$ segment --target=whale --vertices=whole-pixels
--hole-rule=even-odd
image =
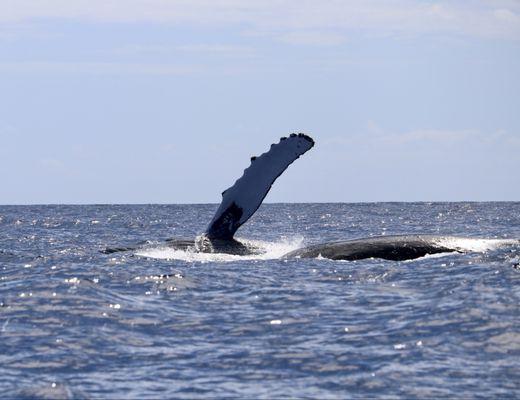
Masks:
[[[435,254],[453,252],[464,252],[460,247],[448,246],[444,243],[451,242],[459,242],[462,238],[451,236],[419,235],[387,235],[374,237],[346,240],[314,245],[292,251],[282,258],[290,258],[294,257],[303,258],[316,258],[320,257],[335,260],[343,260],[352,261],[370,258],[377,258],[396,261],[401,261],[414,259]]]
[[[234,237],[237,230],[255,214],[278,177],[296,160],[314,147],[315,142],[307,133],[293,133],[270,146],[269,150],[259,156],[250,157],[250,164],[232,186],[222,192],[221,202],[203,234],[193,239],[179,238],[167,239],[164,244],[174,249],[208,253],[221,253],[237,255],[248,255],[261,254],[263,250],[249,243],[242,242]],[[468,247],[460,245],[470,240],[479,240],[454,236],[419,234],[411,235],[389,235],[364,238],[355,238],[305,246],[285,254],[282,259],[313,258],[353,261],[371,258],[399,261],[410,260],[441,253],[463,253],[468,251]],[[107,254],[122,251],[136,250],[136,246],[107,248],[101,251]],[[517,239],[513,243],[520,243]]]

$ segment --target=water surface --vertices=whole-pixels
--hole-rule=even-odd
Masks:
[[[403,262],[372,259],[352,262],[311,259],[280,260],[279,256],[307,244],[386,234],[424,233],[500,239],[520,238],[520,203],[369,203],[363,204],[286,204],[264,205],[236,236],[255,242],[267,252],[259,256],[235,256],[174,251],[163,247],[161,241],[170,237],[191,238],[203,231],[217,205],[0,206],[0,391],[6,397],[34,396],[88,398],[228,397],[243,398],[304,397],[335,398],[362,397],[520,397],[520,377],[520,246],[512,244],[493,244],[483,241],[472,252],[429,257]],[[108,255],[99,252],[106,247],[131,245],[148,241],[143,249]]]

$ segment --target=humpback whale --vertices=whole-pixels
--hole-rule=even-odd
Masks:
[[[305,133],[294,133],[287,137],[282,137],[278,143],[272,144],[269,150],[257,157],[251,157],[251,164],[234,184],[222,193],[222,200],[204,233],[195,239],[170,239],[166,241],[167,246],[181,250],[191,249],[200,252],[245,255],[261,253],[261,249],[234,239],[235,232],[256,212],[275,181],[294,161],[311,149],[314,145],[314,140]],[[311,245],[292,251],[281,258],[314,258],[319,257],[335,260],[357,260],[369,258],[378,258],[397,261],[410,260],[432,254],[451,252],[465,252],[465,248],[458,244],[468,239],[452,236],[420,235],[413,234],[362,238]],[[106,248],[103,253],[112,253],[118,251],[135,250],[135,247]]]

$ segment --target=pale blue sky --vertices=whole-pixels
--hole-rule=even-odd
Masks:
[[[520,200],[520,1],[398,1],[168,0],[0,0],[0,175],[0,204],[55,203],[189,203],[220,202],[220,193],[237,179],[249,162],[249,157],[266,151],[281,136],[300,131],[313,135],[317,146],[281,175],[265,201],[272,202],[436,201],[441,200]]]

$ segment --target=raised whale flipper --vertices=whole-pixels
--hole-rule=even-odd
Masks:
[[[297,134],[291,134],[288,138],[282,137],[279,143],[272,144],[270,150],[257,157],[252,157],[250,166],[244,170],[243,176],[238,179],[233,186],[222,192],[222,201],[207,229],[205,235],[210,239],[231,240],[236,230],[250,218],[256,211],[269,191],[274,182],[285,170],[290,164],[314,146],[314,142],[312,138],[302,133]]]

